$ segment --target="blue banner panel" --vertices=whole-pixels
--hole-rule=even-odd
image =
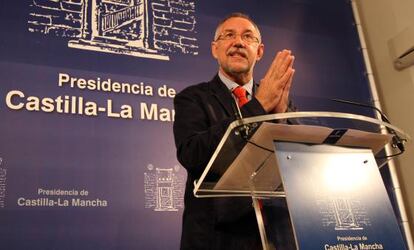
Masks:
[[[326,98],[341,98],[364,102],[371,100],[349,1],[272,0],[268,1],[126,0],[30,0],[1,2],[0,11],[0,139],[0,243],[8,249],[179,249],[184,188],[186,173],[176,160],[172,129],[174,119],[173,100],[176,93],[189,85],[210,79],[217,73],[217,64],[210,54],[210,46],[217,23],[226,15],[239,11],[249,14],[260,26],[265,46],[265,56],[256,67],[255,78],[258,82],[265,73],[276,52],[285,48],[291,49],[296,57],[295,66],[296,70],[292,98],[300,110],[324,110],[354,112],[368,115],[372,112],[334,104]]]
[[[280,142],[274,142],[276,155],[286,194],[286,198],[295,234],[296,243],[299,249],[352,250],[375,249],[389,249],[402,250],[407,249],[405,244],[371,149],[343,147],[330,145],[311,145],[298,143]]]

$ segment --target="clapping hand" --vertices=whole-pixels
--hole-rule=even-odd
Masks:
[[[275,57],[264,78],[260,82],[257,92],[255,96],[261,104],[265,110],[269,113],[282,113],[286,111],[288,106],[289,98],[289,93],[292,82],[293,76],[295,71],[293,68],[294,57],[290,50],[285,50],[278,52]]]

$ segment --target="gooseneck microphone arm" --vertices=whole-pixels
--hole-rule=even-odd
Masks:
[[[243,117],[239,106],[236,98],[234,96],[233,98],[234,102],[232,103],[232,107],[236,120],[240,122],[242,124],[237,128],[236,129],[236,133],[240,134],[244,139],[247,139],[249,132],[250,129],[248,125],[243,123],[242,118],[243,120]]]
[[[329,99],[336,102],[348,104],[363,107],[369,108],[375,110],[380,114],[381,120],[390,124],[391,124],[389,120],[385,114],[378,108],[374,106],[362,103],[347,100],[339,99],[333,98],[335,99]],[[387,131],[391,134],[393,135],[392,140],[392,146],[399,149],[402,154],[405,150],[405,148],[404,144],[406,140],[401,138],[397,133],[396,131],[391,128],[387,127],[386,126]]]

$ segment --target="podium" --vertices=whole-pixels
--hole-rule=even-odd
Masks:
[[[245,196],[252,197],[252,204],[255,212],[262,243],[264,249],[277,249],[277,238],[284,238],[273,230],[278,222],[273,220],[271,205],[286,201],[295,242],[296,249],[327,249],[331,250],[366,249],[407,249],[377,166],[386,163],[389,157],[382,157],[383,162],[377,162],[375,156],[393,141],[393,135],[376,132],[370,132],[348,128],[335,129],[323,126],[301,125],[289,125],[283,122],[287,119],[316,118],[342,119],[361,122],[383,128],[390,129],[399,135],[399,139],[410,140],[409,136],[395,126],[373,118],[352,114],[332,112],[294,112],[261,116],[237,120],[230,124],[199,180],[194,183],[194,195],[199,198],[220,197],[234,197]]]

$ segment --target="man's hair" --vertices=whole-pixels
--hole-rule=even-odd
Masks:
[[[256,23],[246,14],[239,12],[234,12],[236,13],[231,13],[231,14],[227,16],[218,23],[215,33],[214,37],[214,41],[216,41],[220,35],[220,29],[223,23],[232,18],[242,18],[248,20],[254,26],[258,33],[259,37],[258,38],[260,43],[261,41],[261,34],[259,29]]]

